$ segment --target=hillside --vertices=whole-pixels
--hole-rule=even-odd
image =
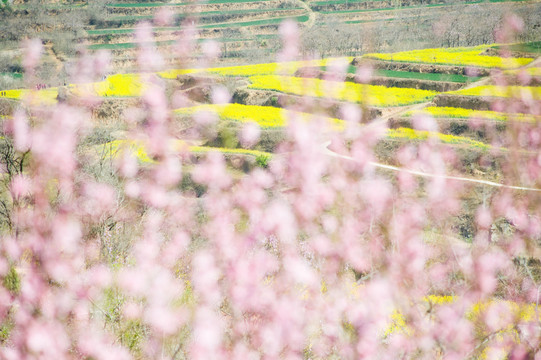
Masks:
[[[541,354],[539,300],[541,264],[541,1],[263,0],[210,0],[206,2],[0,1],[0,335],[1,359],[459,359],[536,359]]]

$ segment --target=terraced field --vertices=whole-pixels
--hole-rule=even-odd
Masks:
[[[540,73],[534,65],[535,52],[511,58],[503,58],[495,54],[500,45],[484,45],[474,47],[430,49],[385,54],[375,53],[354,57],[283,63],[269,63],[202,69],[174,69],[158,73],[160,77],[170,82],[169,86],[182,89],[194,106],[176,110],[174,116],[180,119],[189,119],[199,113],[210,113],[231,126],[251,121],[256,122],[264,131],[270,131],[274,134],[257,150],[271,152],[284,135],[277,135],[276,130],[283,129],[290,118],[299,117],[309,120],[313,115],[290,112],[279,108],[282,104],[292,104],[308,97],[326,106],[313,108],[317,114],[329,117],[331,127],[338,129],[345,128],[345,123],[337,118],[342,116],[335,106],[347,102],[360,103],[366,111],[365,122],[375,118],[388,122],[390,129],[387,136],[389,142],[422,141],[434,136],[444,144],[483,153],[496,146],[504,150],[505,144],[493,145],[493,139],[469,126],[472,119],[495,124],[500,131],[510,122],[534,123],[539,117],[531,114],[508,114],[491,110],[490,105],[494,98],[524,97],[536,100],[541,98],[541,88],[527,84],[499,87],[491,84],[487,74],[490,69],[502,67],[511,78],[522,72],[528,73],[533,84]],[[142,96],[146,87],[146,77],[135,74],[117,74],[97,83],[82,85],[70,85],[63,91],[75,96],[89,95],[107,98],[112,101]],[[233,99],[236,104],[224,105],[208,105],[209,97],[201,96],[209,85],[225,80],[235,81]],[[55,87],[35,92],[23,89],[3,91],[0,97],[15,99],[26,97],[45,104],[55,102],[61,90]],[[421,113],[435,118],[440,133],[412,130],[414,120]],[[347,81],[341,82],[328,78],[334,65],[340,62],[348,65],[342,77]],[[367,67],[374,69],[369,85],[357,74],[358,70]],[[207,145],[236,148],[239,143],[217,143]],[[510,46],[512,48],[535,49],[536,43]]]
[[[443,19],[451,9],[461,6],[495,7],[522,2],[522,0],[509,1],[493,0],[488,2],[474,1],[455,3],[441,2],[436,0],[420,3],[413,1],[402,4],[389,0],[335,0],[331,1],[269,0],[252,1],[244,0],[213,0],[200,4],[185,2],[120,2],[107,4],[107,12],[99,21],[86,29],[90,50],[107,49],[113,51],[115,68],[129,70],[134,69],[136,44],[133,39],[133,34],[136,23],[143,20],[152,21],[156,11],[165,8],[175,13],[172,26],[156,28],[156,44],[163,53],[168,54],[174,44],[182,25],[194,23],[199,32],[199,42],[211,39],[219,43],[222,51],[222,61],[226,62],[248,63],[269,61],[280,48],[278,33],[278,25],[286,19],[294,19],[309,38],[312,29],[319,35],[332,32],[324,29],[340,29],[349,34],[357,33],[359,39],[347,44],[338,45],[342,40],[338,37],[335,42],[336,51],[341,55],[356,55],[371,49],[380,49],[382,45],[372,46],[364,37],[383,30],[396,29],[397,33],[407,33],[412,26],[418,31],[429,30],[439,19]],[[307,45],[308,49],[325,54],[326,49],[319,49],[319,45],[312,49],[312,45]],[[173,66],[175,58],[166,55],[167,62]]]
[[[317,124],[318,138],[303,156],[326,155],[360,164],[368,163],[379,169],[396,174],[408,173],[420,177],[436,177],[434,173],[399,167],[397,149],[402,146],[429,143],[445,149],[452,149],[459,165],[442,173],[449,179],[491,187],[504,187],[530,191],[539,189],[502,184],[498,160],[519,147],[518,155],[530,151],[529,143],[541,142],[535,135],[524,139],[520,145],[508,143],[499,135],[511,124],[517,131],[539,123],[541,115],[535,106],[541,99],[541,87],[536,86],[541,75],[537,65],[536,43],[510,45],[522,51],[511,58],[500,57],[497,52],[501,45],[421,50],[391,53],[372,53],[362,56],[282,63],[268,63],[208,68],[172,69],[156,73],[116,73],[99,82],[47,88],[42,90],[14,89],[0,91],[0,105],[24,100],[27,105],[49,105],[57,102],[99,99],[104,103],[92,110],[96,123],[116,116],[125,127],[120,135],[110,134],[88,145],[86,151],[104,159],[121,158],[129,151],[136,165],[144,168],[163,163],[152,151],[144,138],[132,138],[123,116],[110,111],[116,106],[122,110],[129,108],[157,83],[165,83],[167,94],[182,95],[183,103],[180,107],[161,114],[174,129],[176,136],[159,145],[182,157],[182,166],[194,166],[211,151],[223,153],[228,171],[240,173],[239,178],[256,167],[267,168],[271,159],[285,155],[278,146],[287,137],[288,125]],[[465,313],[455,318],[476,324],[483,315],[483,308],[493,303],[502,304],[519,319],[538,319],[537,305],[532,302],[514,302],[491,297],[479,302],[472,302]],[[357,149],[357,159],[352,151],[346,155],[339,152],[349,150],[347,141],[331,151],[328,147],[334,135],[351,131],[369,131],[378,125],[388,125],[377,136],[365,138],[376,143],[374,159]],[[387,339],[396,334],[408,334],[409,318],[395,310],[382,328],[381,338]],[[512,96],[526,101],[516,113],[498,111],[498,107],[487,109],[494,100],[504,101]],[[459,296],[431,296],[421,300],[431,309],[460,300]],[[227,85],[232,97],[232,103],[213,103],[212,89]],[[486,74],[498,68],[511,85],[505,87],[499,86]],[[246,145],[242,136],[249,123],[257,133],[258,143]],[[208,126],[216,132],[204,140],[189,138],[194,129],[203,133]],[[359,104],[363,114],[349,114],[347,103]],[[4,108],[0,106],[0,116],[12,116]],[[507,328],[499,333],[514,333],[515,329]],[[142,119],[142,126],[154,126]],[[152,107],[155,99],[148,101],[147,106]],[[465,234],[463,240],[472,241]]]

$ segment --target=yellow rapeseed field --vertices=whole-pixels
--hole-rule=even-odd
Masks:
[[[306,120],[314,119],[314,115],[302,113],[275,107],[237,104],[226,104],[224,105],[202,105],[175,110],[175,113],[183,115],[192,115],[198,112],[211,112],[216,114],[222,119],[243,122],[253,121],[263,128],[277,128],[286,126],[288,117],[299,116]],[[337,119],[329,118],[336,126],[341,126],[344,121]]]
[[[396,129],[387,129],[387,137],[391,139],[423,140],[425,140],[431,137],[437,137],[442,143],[456,145],[462,145],[476,148],[484,150],[490,149],[490,145],[465,137],[439,133],[424,131],[415,130],[410,128],[400,128]]]
[[[284,74],[287,75],[292,75],[300,68],[310,66],[325,66],[335,60],[343,60],[349,63],[353,60],[353,57],[347,57],[345,58],[330,58],[314,60],[298,61],[275,63],[271,63],[255,64],[236,66],[201,69],[188,69],[170,70],[158,73],[161,77],[169,79],[174,79],[179,75],[203,72],[211,73],[223,76],[246,76]]]
[[[509,70],[505,71],[505,74],[517,75],[520,72],[524,71],[531,76],[536,77],[541,77],[541,67],[532,67],[528,68],[515,70]]]
[[[226,154],[233,154],[250,155],[256,157],[261,156],[265,156],[269,158],[272,158],[272,153],[262,151],[246,149],[236,148],[211,147],[199,146],[190,146],[189,149],[192,153],[205,153],[213,151],[217,151]]]
[[[450,94],[464,95],[471,96],[483,96],[496,97],[533,98],[537,100],[541,99],[541,87],[515,86],[507,86],[485,85],[453,91],[447,92]]]
[[[17,89],[7,90],[0,91],[0,97],[17,100],[26,99],[32,104],[37,105],[51,105],[57,102],[58,90],[57,88],[49,88],[45,89],[39,90]]]
[[[74,94],[79,95],[93,95],[103,97],[134,97],[141,96],[145,88],[145,85],[141,78],[141,75],[137,74],[116,74],[108,77],[104,80],[100,82],[84,84],[79,84],[70,86]]]
[[[146,87],[139,74],[116,74],[108,77],[104,80],[100,82],[81,84],[72,84],[68,86],[72,94],[77,96],[86,95],[90,95],[104,97],[134,97],[141,96]],[[5,90],[0,93],[0,97],[20,100],[24,98],[29,100],[34,104],[53,104],[57,102],[58,92],[58,87],[53,87],[39,90],[19,89]]]
[[[427,107],[418,111],[405,113],[405,116],[410,116],[416,113],[427,113],[436,118],[457,118],[462,119],[477,118],[496,121],[506,121],[510,120],[519,121],[532,122],[536,121],[536,117],[532,115],[516,113],[518,114],[510,114],[492,111],[475,110],[451,107]]]
[[[505,308],[505,313],[509,318],[518,320],[522,322],[539,322],[541,319],[541,315],[538,310],[536,304],[521,304],[511,301],[495,300],[484,302],[480,302],[473,305],[466,313],[466,318],[470,321],[474,323],[480,320],[483,316],[492,306],[496,306]],[[412,330],[408,326],[405,318],[400,312],[395,310],[391,313],[390,324],[383,334],[384,338],[397,333],[411,334]],[[452,304],[457,298],[453,296],[439,296],[431,295],[422,300],[431,306],[439,306]],[[517,331],[511,324],[499,330],[500,333],[512,334]]]
[[[491,45],[481,45],[481,46],[471,47],[446,48],[426,49],[392,53],[376,53],[363,55],[367,58],[400,62],[425,63],[444,65],[469,66],[492,68],[496,67],[506,69],[511,69],[523,66],[533,61],[533,58],[504,58],[497,56],[490,56],[481,54]]]
[[[140,163],[147,164],[153,163],[156,161],[148,156],[144,141],[132,140],[113,140],[113,141],[97,146],[96,150],[99,155],[103,157],[117,157],[125,151],[129,151],[137,158]],[[256,157],[260,156],[264,156],[270,159],[273,155],[267,152],[247,149],[239,149],[199,146],[188,146],[189,151],[195,153],[205,153],[215,151],[225,154],[239,154],[248,155]],[[171,151],[177,151],[185,147],[186,143],[181,140],[173,140],[170,144]]]
[[[357,84],[350,82],[341,82],[329,81],[311,78],[304,78],[273,75],[267,75],[263,76],[254,76],[249,78],[252,84],[248,87],[255,89],[272,90],[296,95],[333,98],[339,100],[359,103],[364,102],[370,106],[385,107],[400,106],[422,102],[432,99],[438,93],[434,91],[422,90],[407,88],[390,88],[382,86]]]

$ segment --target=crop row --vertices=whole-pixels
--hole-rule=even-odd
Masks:
[[[375,76],[389,77],[402,78],[424,80],[444,82],[451,82],[464,83],[477,81],[481,77],[471,77],[463,75],[453,74],[427,73],[400,71],[379,69],[375,71]]]
[[[485,85],[448,92],[448,94],[452,94],[470,96],[478,96],[499,97],[506,98],[510,97],[517,98],[532,98],[537,100],[541,99],[541,87],[525,86],[507,86]]]
[[[471,48],[447,48],[427,49],[393,53],[386,54],[382,53],[367,54],[363,57],[373,59],[400,62],[423,63],[445,65],[468,66],[491,68],[496,67],[506,69],[512,69],[526,65],[534,60],[531,58],[505,58],[497,56],[482,55],[483,51],[490,47],[488,44]]]
[[[450,107],[427,107],[419,111],[406,113],[405,116],[411,116],[417,113],[427,113],[436,118],[446,118],[467,119],[476,118],[497,121],[507,121],[511,120],[516,121],[532,122],[536,121],[536,116],[518,113],[516,114],[511,114],[492,111],[474,110],[462,108]]]
[[[88,95],[104,97],[133,97],[142,96],[145,86],[139,74],[116,74],[108,77],[104,80],[99,82],[83,84],[72,84],[68,86],[71,93],[78,96],[83,95]],[[58,87],[43,89],[38,91],[26,89],[17,89],[1,91],[0,96],[5,98],[16,99],[28,98],[32,101],[47,104],[51,104],[56,102],[58,95]]]
[[[435,137],[444,144],[458,145],[475,148],[483,150],[488,150],[492,147],[487,144],[477,141],[467,137],[445,134],[434,132],[416,130],[409,128],[400,128],[396,129],[387,129],[387,137],[391,139],[402,139],[414,141],[418,140],[425,141],[431,137]]]
[[[388,11],[418,8],[446,7],[453,6],[457,4],[439,3],[433,3],[431,4],[412,5],[406,6],[387,7],[381,8],[357,9],[353,9],[330,11],[321,11],[321,13],[326,14],[331,14],[350,13],[370,11]],[[325,1],[318,1],[310,3],[313,6],[338,5],[358,3],[369,2],[383,2],[388,0],[327,0]],[[492,3],[511,2],[515,2],[530,1],[528,0],[476,0],[472,1],[467,1],[463,3],[467,4],[471,4],[470,5],[488,2]]]
[[[193,2],[172,3],[150,2],[141,2],[139,3],[117,3],[109,4],[106,6],[111,7],[131,8],[136,7],[173,7],[180,6],[193,5]],[[207,4],[217,4],[234,3],[257,2],[261,2],[272,1],[270,0],[209,0],[204,2]]]
[[[96,147],[97,152],[102,156],[117,157],[125,151],[130,151],[133,156],[141,163],[151,163],[156,162],[149,155],[144,142],[135,140],[114,140]],[[248,155],[256,157],[264,157],[268,159],[272,158],[272,154],[267,152],[249,149],[233,148],[208,147],[204,146],[189,146],[181,140],[174,140],[169,145],[171,150],[174,151],[188,150],[193,153],[206,153],[214,151],[223,153],[224,154],[233,154]]]
[[[357,84],[349,82],[338,82],[309,78],[304,78],[268,75],[262,76],[254,76],[249,78],[252,84],[248,87],[255,89],[268,90],[272,90],[295,95],[319,97],[327,97],[342,101],[346,101],[358,103],[365,103],[372,106],[381,107],[402,106],[426,101],[431,99],[439,93],[434,91],[422,90],[407,88],[389,88],[382,86]]]
[[[123,43],[97,43],[89,45],[88,48],[92,50],[105,49],[111,50],[126,49],[134,49],[141,45],[136,42],[125,42]],[[278,36],[274,34],[262,34],[260,35],[256,35],[252,38],[213,38],[212,40],[221,43],[248,42],[253,41],[259,41],[269,39],[276,39]],[[175,44],[176,40],[165,40],[163,41],[157,41],[154,43],[158,46],[169,46]],[[198,39],[197,42],[200,43],[207,41],[207,39]]]
[[[232,103],[234,104],[216,105],[203,105],[179,109],[174,112],[181,115],[192,115],[197,113],[206,112],[214,113],[220,118],[224,120],[232,120],[242,122],[256,122],[261,128],[276,128],[285,127],[289,118],[298,117],[307,120],[313,119],[314,115],[298,112],[276,107],[266,106],[247,105]],[[343,121],[336,119],[329,119],[334,124],[338,126],[342,125]]]
[[[226,28],[254,26],[259,26],[279,24],[285,20],[294,20],[301,23],[305,22],[309,19],[309,15],[301,15],[297,16],[286,16],[247,21],[229,22],[206,24],[198,24],[197,27],[201,29]],[[124,29],[101,29],[87,30],[87,35],[125,35],[134,33],[135,29],[131,28]],[[177,31],[181,29],[180,27],[159,27],[153,29],[156,31]]]
[[[270,18],[258,20],[247,21],[235,22],[228,22],[224,23],[212,24],[198,25],[198,28],[206,29],[209,28],[225,28],[236,27],[257,26],[278,24],[286,20],[294,20],[301,23],[308,21],[309,17],[308,15],[302,15],[298,16],[290,16],[284,17]]]
[[[174,79],[179,75],[203,72],[215,74],[223,76],[246,76],[284,74],[289,75],[293,74],[299,69],[303,67],[314,66],[324,66],[333,61],[346,61],[350,62],[353,58],[349,57],[350,58],[330,58],[314,60],[296,61],[277,63],[271,63],[253,64],[236,66],[199,69],[176,69],[164,71],[158,74],[163,78],[170,79]]]
[[[201,17],[213,15],[241,15],[245,14],[266,13],[276,13],[294,10],[301,10],[304,8],[298,7],[293,7],[289,8],[275,8],[253,9],[230,10],[218,11],[207,11],[190,13],[190,12],[177,13],[176,16],[184,18],[185,17]],[[109,18],[108,20],[115,21],[131,21],[150,20],[154,18],[154,15],[125,15],[123,16],[117,16]]]

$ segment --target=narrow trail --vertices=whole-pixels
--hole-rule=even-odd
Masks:
[[[465,177],[435,174],[404,168],[373,162],[369,162],[370,165],[379,168],[399,172],[405,172],[417,176],[432,178],[445,178],[443,179],[481,184],[494,187],[505,188],[513,190],[541,192],[541,189],[537,188],[523,187],[521,186],[507,185],[490,181]],[[352,157],[336,153],[329,149],[328,148],[332,141],[326,141],[322,146],[322,152],[326,155],[352,161],[358,161]]]
[[[297,0],[298,5],[306,10],[308,14],[309,18],[304,24],[304,29],[307,30],[311,29],[315,24],[316,19],[317,15],[305,2],[301,0]]]
[[[59,73],[60,73],[63,67],[63,63],[58,57],[55,53],[52,48],[52,46],[47,46],[45,47],[46,51],[46,54],[49,55],[50,59],[52,60],[56,67],[56,71]]]
[[[375,162],[370,162],[369,164],[375,167],[396,172],[406,172],[413,175],[429,178],[443,178],[450,180],[480,184],[488,186],[520,191],[541,192],[541,189],[535,188],[512,185],[507,185],[491,181],[465,177],[428,173],[421,171],[398,167]],[[395,111],[392,111],[376,119],[366,126],[374,126],[388,121],[391,117],[403,114],[409,111],[416,110],[420,110],[430,103],[432,101],[426,102],[400,108]],[[327,147],[332,143],[328,141],[321,145],[323,153],[327,155],[352,161],[357,161],[354,158],[334,152]],[[464,88],[469,88],[487,84],[491,81],[491,77],[489,76],[468,85]],[[519,69],[541,66],[541,56],[535,60]]]

